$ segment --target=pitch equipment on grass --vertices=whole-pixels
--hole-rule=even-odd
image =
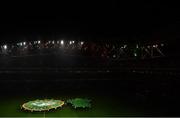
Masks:
[[[64,101],[60,100],[49,99],[46,99],[42,100],[38,100],[30,101],[26,103],[25,102],[22,106],[22,108],[26,110],[34,112],[32,111],[49,111],[51,109],[57,109],[58,107],[62,107],[64,105]]]

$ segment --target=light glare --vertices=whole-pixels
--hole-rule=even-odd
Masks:
[[[64,43],[63,39],[62,41],[61,39],[61,45],[65,44]]]
[[[2,47],[6,50],[7,49],[7,45],[5,45]]]
[[[83,45],[85,43],[81,41],[81,45]]]

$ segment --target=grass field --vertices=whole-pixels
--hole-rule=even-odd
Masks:
[[[92,99],[92,108],[80,109],[73,109],[71,106],[65,105],[61,108],[59,108],[56,110],[50,110],[49,112],[45,112],[45,116],[50,117],[58,117],[63,116],[63,117],[67,116],[70,117],[89,116],[142,116],[143,114],[139,111],[137,109],[133,109],[132,106],[126,106],[126,105],[123,101],[112,96],[89,96],[85,95],[67,96],[60,95],[58,96],[48,96],[51,98],[66,100],[69,98],[80,97],[84,97]],[[15,117],[13,116],[20,117],[40,117],[44,115],[44,112],[31,112],[22,110],[20,106],[21,105],[29,100],[40,99],[44,99],[44,97],[36,96],[18,96],[14,98],[4,98],[0,103],[0,116],[7,117]]]
[[[154,76],[146,76],[134,75],[132,76],[128,75],[126,76],[119,76],[120,79],[98,80],[100,79],[94,80],[77,80],[69,79],[67,80],[47,79],[43,81],[42,78],[39,81],[37,78],[20,80],[19,78],[13,79],[14,77],[8,79],[1,80],[0,87],[1,87],[0,91],[1,95],[0,100],[0,117],[43,117],[44,115],[47,117],[82,117],[80,116],[89,117],[94,116],[98,117],[102,117],[109,116],[109,117],[116,116],[179,116],[179,109],[176,109],[180,104],[178,96],[179,90],[178,90],[180,81],[176,78],[165,78]],[[42,99],[55,99],[66,100],[78,97],[92,99],[92,107],[89,109],[74,109],[70,106],[66,105],[56,110],[52,110],[48,112],[31,112],[22,110],[21,107],[22,104],[31,100]]]

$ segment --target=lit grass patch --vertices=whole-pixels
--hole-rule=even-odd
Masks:
[[[32,111],[49,111],[51,109],[57,109],[58,107],[62,107],[64,105],[64,101],[51,99],[46,99],[44,100],[38,100],[30,101],[26,103],[25,102],[22,106],[22,108],[26,110],[34,112]]]
[[[67,100],[67,103],[71,104],[74,108],[90,108],[91,106],[90,101],[92,100],[80,98],[74,98],[76,99],[71,99]]]

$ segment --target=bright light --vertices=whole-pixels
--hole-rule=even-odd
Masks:
[[[137,53],[134,53],[135,58],[137,55]]]
[[[72,41],[70,41],[69,44],[72,44]]]
[[[23,45],[21,41],[20,46],[22,46]]]
[[[75,41],[72,41],[73,44]]]
[[[49,45],[51,42],[52,41],[48,41]]]
[[[54,44],[54,41],[52,41],[52,44]]]
[[[80,44],[83,45],[85,43],[81,41]]]
[[[26,45],[26,42],[23,42],[23,45]]]
[[[65,44],[64,43],[63,39],[62,41],[61,39],[61,45]]]
[[[136,48],[139,48],[138,44],[136,44]]]
[[[38,41],[38,44],[42,43],[40,42],[42,41]]]
[[[124,48],[128,47],[126,46],[128,45],[124,45]]]
[[[156,47],[156,45],[153,45],[153,47]]]
[[[3,45],[3,47],[6,51],[7,48],[7,45]]]

